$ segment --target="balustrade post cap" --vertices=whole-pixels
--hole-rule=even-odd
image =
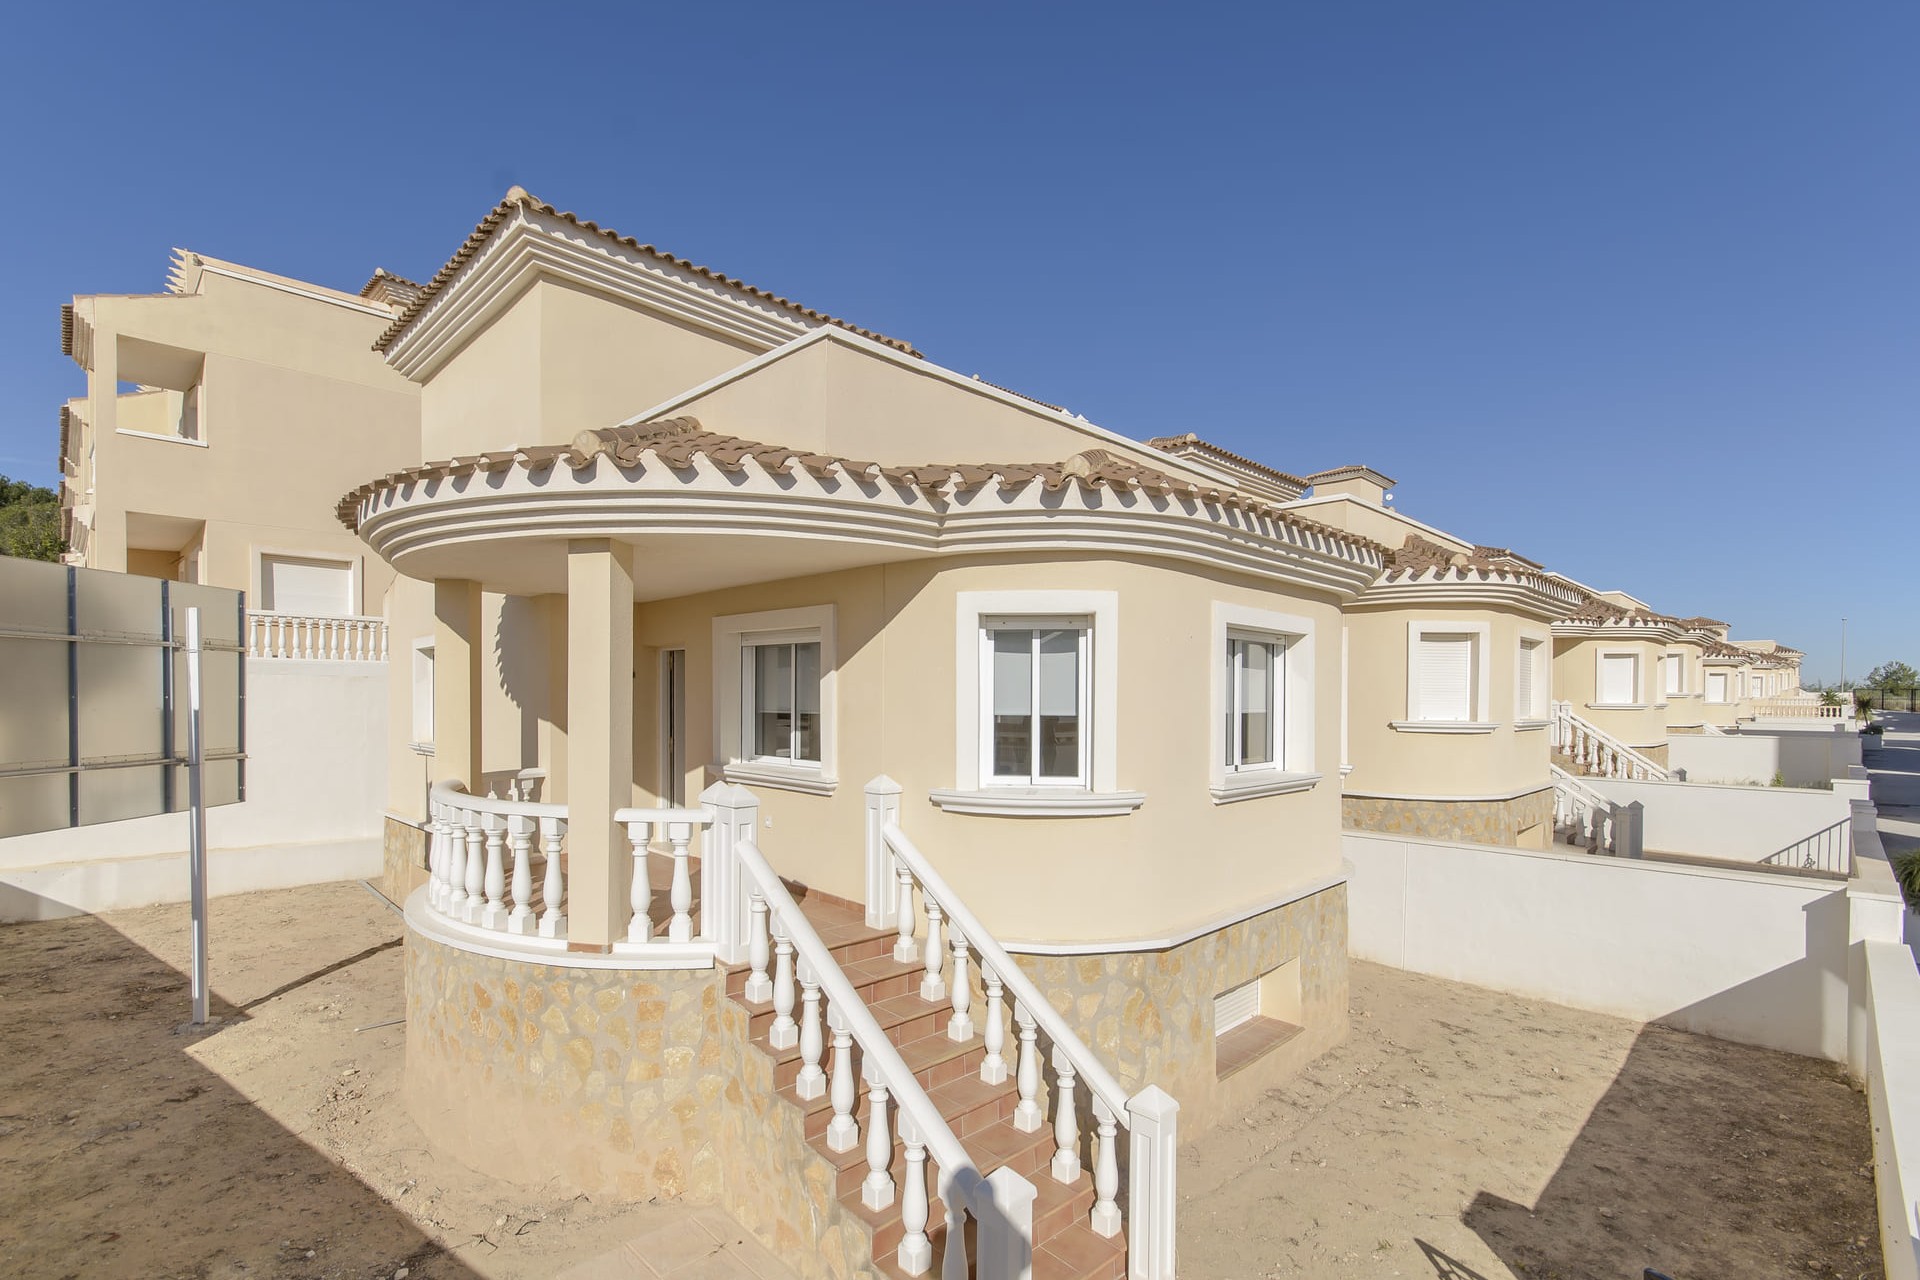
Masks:
[[[1127,1100],[1127,1109],[1131,1117],[1150,1120],[1171,1120],[1180,1109],[1179,1101],[1158,1086],[1149,1084],[1134,1094]]]
[[[1037,1197],[1037,1188],[1031,1180],[1021,1175],[1010,1166],[1003,1165],[981,1179],[980,1188],[994,1205],[1003,1210],[1017,1210],[1031,1205]]]
[[[757,799],[753,792],[740,785],[721,781],[711,785],[701,792],[698,798],[702,803],[725,808],[737,808],[757,804]]]
[[[866,784],[864,790],[867,795],[896,795],[903,794],[904,789],[902,785],[885,774],[876,776]]]

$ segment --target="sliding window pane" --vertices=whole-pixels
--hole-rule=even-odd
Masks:
[[[1039,633],[1038,654],[1039,669],[1038,690],[1039,777],[1052,779],[1077,778],[1080,774],[1080,752],[1082,733],[1080,706],[1080,653],[1082,632],[1077,630],[1058,630]]]
[[[992,709],[993,743],[992,771],[994,776],[1023,778],[1032,775],[1032,708],[1033,674],[1032,635],[1030,631],[995,630],[992,634]]]

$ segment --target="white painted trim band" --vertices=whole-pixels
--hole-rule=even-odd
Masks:
[[[1500,793],[1469,795],[1448,795],[1395,793],[1349,789],[1343,792],[1346,797],[1403,801],[1448,803],[1461,802],[1501,802],[1552,790],[1553,784],[1550,778],[1539,784]]]
[[[1253,774],[1229,775],[1229,780],[1222,784],[1209,787],[1213,802],[1218,805],[1270,796],[1299,793],[1313,789],[1323,778],[1323,774],[1316,772],[1263,772]]]
[[[702,970],[718,965],[716,946],[707,942],[675,943],[657,941],[645,943],[615,943],[611,953],[569,951],[566,940],[504,934],[450,921],[425,907],[426,886],[422,885],[407,898],[404,917],[411,932],[461,951],[515,962],[567,968],[634,971],[655,970]]]
[[[1391,721],[1389,726],[1399,732],[1445,734],[1483,734],[1492,732],[1501,727],[1501,722],[1479,721]]]
[[[935,789],[929,791],[929,800],[943,811],[966,815],[1012,817],[1104,817],[1129,815],[1145,803],[1146,793],[1134,791],[1094,792],[1065,789],[996,787],[973,790]]]

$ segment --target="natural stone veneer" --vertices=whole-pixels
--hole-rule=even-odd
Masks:
[[[1168,949],[1062,957],[1021,955],[1016,960],[1130,1093],[1152,1082],[1180,1101],[1180,1134],[1188,1137],[1223,1119],[1243,1113],[1262,1093],[1344,1038],[1348,1023],[1347,895],[1344,883]],[[1221,1081],[1215,1073],[1213,998],[1297,959],[1302,1031],[1255,1063]],[[1082,1089],[1081,1111],[1088,1106]]]
[[[389,815],[383,819],[383,887],[388,897],[395,902],[404,902],[409,893],[427,880],[427,832],[422,828]]]
[[[1549,843],[1554,806],[1551,787],[1504,801],[1478,801],[1431,799],[1390,799],[1349,795],[1343,798],[1343,824],[1349,829],[1466,843],[1543,848]]]
[[[833,1171],[805,1141],[801,1112],[775,1095],[771,1060],[750,1044],[746,1010],[725,997],[723,971],[625,971],[563,968],[476,955],[408,933],[406,1083],[409,1108],[433,1145],[475,1168],[520,1183],[635,1201],[656,1197],[720,1204],[805,1280],[872,1278],[869,1231],[835,1199]]]

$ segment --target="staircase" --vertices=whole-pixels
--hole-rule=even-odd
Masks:
[[[1083,1171],[1062,1182],[1049,1169],[1057,1144],[1050,1125],[1024,1132],[1013,1123],[1020,1093],[1002,1069],[1000,1084],[981,1078],[988,1052],[982,1032],[957,1041],[947,1033],[953,1005],[947,992],[931,1000],[920,993],[926,970],[923,961],[903,962],[893,958],[896,930],[868,927],[855,907],[807,895],[797,900],[808,922],[955,1135],[982,1166],[1007,1167],[1031,1181],[1036,1194],[1032,1209],[1032,1275],[1035,1280],[1121,1280],[1126,1274],[1125,1235],[1101,1238],[1086,1224],[1096,1199],[1092,1178]],[[729,969],[728,996],[748,1010],[752,1044],[772,1061],[779,1098],[802,1114],[808,1145],[835,1171],[835,1194],[846,1210],[870,1229],[874,1265],[883,1275],[908,1277],[897,1255],[906,1232],[901,1196],[876,1210],[862,1200],[869,1170],[864,1142],[836,1152],[829,1137],[836,1106],[829,1090],[805,1098],[795,1086],[805,1065],[801,1043],[776,1048],[770,1034],[778,1015],[771,1003],[754,1003],[746,994],[751,969],[744,965]],[[937,1195],[929,1200],[927,1236],[936,1276],[946,1250],[947,1208]],[[870,1114],[869,1083],[858,1074],[848,1114]],[[906,1144],[897,1135],[892,1141],[890,1169],[902,1170],[907,1160]]]
[[[1551,745],[1555,765],[1575,776],[1595,776],[1638,781],[1666,781],[1672,778],[1670,771],[1602,729],[1576,714],[1570,701],[1556,701],[1552,704]]]

